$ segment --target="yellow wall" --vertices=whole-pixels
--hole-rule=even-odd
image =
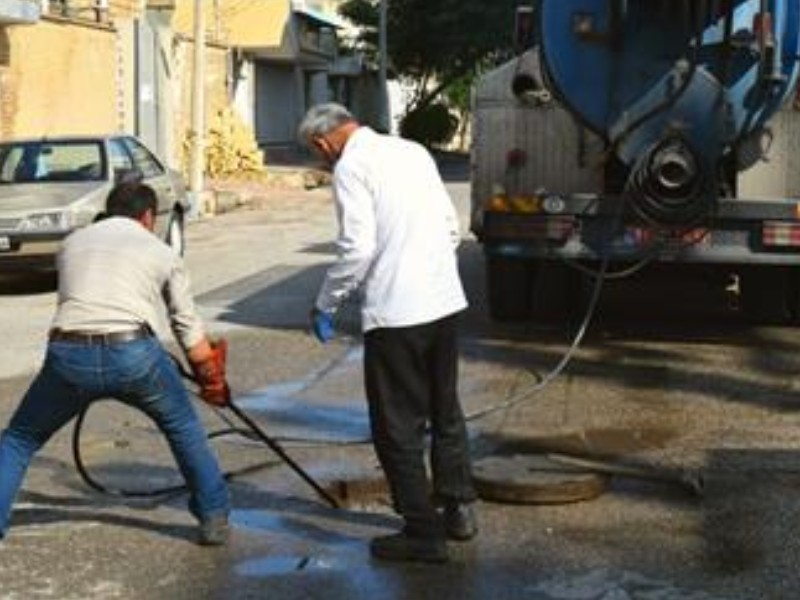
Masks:
[[[220,0],[216,3],[206,0],[204,4],[205,10],[206,31],[211,38],[229,45],[247,48],[266,48],[280,46],[283,41],[284,30],[290,16],[290,0]],[[173,22],[174,32],[192,36],[194,0],[176,0]],[[219,11],[215,15],[214,4],[219,6]]]
[[[66,10],[72,19],[94,22],[103,21],[113,21],[119,19],[130,19],[138,17],[142,15],[143,4],[141,0],[109,0],[108,5],[108,10],[105,14],[97,12],[97,0],[69,0]],[[49,14],[55,16],[67,16],[62,13],[62,6],[55,2],[51,2]]]
[[[117,55],[116,34],[111,30],[95,27],[70,25],[63,23],[44,20],[37,25],[0,28],[0,55],[0,136],[6,137],[34,135],[96,133],[116,130],[120,120],[117,105],[116,59]]]
[[[192,114],[191,109],[193,42],[187,40],[176,43],[173,58],[176,78],[173,82],[175,95],[174,130],[173,139],[176,140],[177,150],[176,154],[180,163],[185,163],[188,155],[187,139],[192,126]],[[206,50],[205,73],[205,114],[206,130],[213,121],[213,116],[231,104],[228,95],[228,62],[227,49],[216,46],[208,46]]]
[[[130,19],[139,17],[142,13],[142,4],[141,0],[109,0],[109,11],[112,20],[121,19]]]

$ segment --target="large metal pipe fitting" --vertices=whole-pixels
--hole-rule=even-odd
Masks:
[[[545,88],[537,78],[528,73],[523,72],[515,75],[511,84],[511,90],[514,96],[522,103],[532,105],[539,105],[548,103],[553,99],[550,91]]]
[[[690,225],[705,216],[714,199],[712,182],[713,178],[696,155],[683,139],[668,139],[662,141],[642,158],[632,170],[626,188],[626,194],[634,210],[648,223],[669,227]]]
[[[678,144],[658,150],[652,158],[650,170],[658,186],[662,188],[667,192],[678,192],[689,187],[697,175],[697,163],[684,146]]]

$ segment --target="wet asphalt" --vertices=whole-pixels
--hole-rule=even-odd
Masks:
[[[443,566],[379,563],[368,556],[368,540],[397,528],[370,443],[361,380],[361,351],[355,306],[345,310],[336,341],[321,347],[307,334],[306,314],[332,248],[336,228],[328,190],[267,190],[245,208],[190,225],[187,252],[198,304],[213,333],[230,339],[229,379],[238,403],[312,477],[346,505],[334,510],[274,452],[233,430],[240,424],[198,403],[224,469],[239,473],[230,480],[233,533],[225,548],[199,548],[183,494],[127,499],[91,490],[77,474],[72,457],[72,425],[59,433],[33,462],[18,500],[8,538],[0,544],[0,599],[174,599],[304,598],[612,600],[797,599],[800,546],[795,535],[800,509],[798,337],[794,328],[751,326],[703,274],[663,272],[610,286],[604,293],[589,332],[563,374],[542,390],[532,391],[569,348],[574,328],[531,322],[500,325],[487,319],[481,249],[466,232],[459,259],[471,304],[462,321],[461,397],[468,416],[516,399],[513,405],[468,421],[475,461],[540,452],[589,458],[607,465],[635,465],[641,472],[610,476],[602,493],[592,500],[544,505],[481,500],[477,506],[481,533],[473,542],[450,544],[451,561]],[[112,490],[147,492],[181,483],[163,441],[141,416],[109,400],[90,409],[80,434],[80,454],[93,477]],[[0,419],[6,421],[37,365],[54,298],[49,283],[32,277],[0,281],[0,324],[6,333],[0,353]],[[642,475],[688,473],[703,481],[701,497],[676,482]],[[457,164],[449,183],[464,217],[468,191]]]

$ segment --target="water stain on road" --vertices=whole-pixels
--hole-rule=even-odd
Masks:
[[[363,542],[359,539],[325,528],[310,520],[294,518],[259,510],[234,510],[231,515],[231,523],[238,529],[243,529],[256,534],[267,534],[273,539],[282,541],[275,546],[281,549],[281,554],[251,558],[236,565],[235,570],[238,575],[250,577],[268,577],[303,572],[326,571],[343,571],[363,562]],[[286,552],[289,547],[301,547],[294,551]]]
[[[309,441],[328,441],[336,443],[368,441],[370,437],[368,415],[362,398],[328,398],[315,391],[315,386],[324,380],[339,376],[348,377],[353,363],[360,362],[362,350],[360,346],[352,346],[318,368],[312,370],[302,377],[276,383],[238,398],[237,403],[242,409],[256,413],[268,419],[271,426],[283,428],[284,434],[309,437]]]

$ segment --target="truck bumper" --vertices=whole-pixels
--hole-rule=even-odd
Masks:
[[[680,228],[665,229],[647,225],[620,210],[620,205],[606,200],[580,198],[563,198],[558,213],[532,213],[486,212],[483,217],[483,227],[480,238],[488,255],[538,259],[561,259],[587,261],[598,261],[607,258],[613,262],[626,263],[641,261],[711,264],[732,264],[797,265],[800,257],[800,203],[792,201],[726,200],[719,202],[715,213],[699,224]]]

